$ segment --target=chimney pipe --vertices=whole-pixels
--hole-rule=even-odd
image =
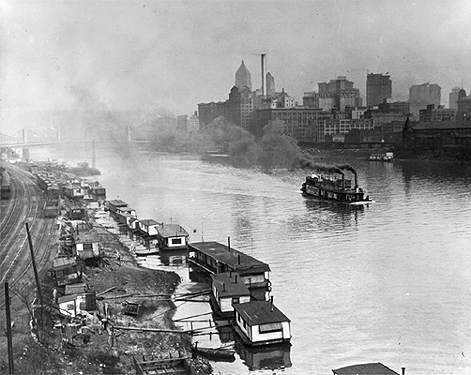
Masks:
[[[271,303],[270,307],[270,311],[273,312],[273,296],[271,296],[270,299],[270,303]]]
[[[405,372],[406,368],[405,367],[401,367],[402,373],[402,375],[405,375]]]
[[[228,246],[229,252],[231,250],[230,237],[229,235],[228,237]]]
[[[241,263],[240,259],[241,261],[240,253],[238,256],[238,265],[242,264]]]
[[[262,95],[265,97],[267,94],[265,78],[266,64],[266,56],[265,54],[261,54],[261,66],[262,84]]]

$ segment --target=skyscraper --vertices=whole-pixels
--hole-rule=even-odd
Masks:
[[[367,75],[366,92],[366,96],[367,106],[373,106],[377,105],[381,103],[386,99],[392,99],[392,82],[389,75],[369,73]]]
[[[434,104],[436,109],[440,106],[441,98],[441,87],[437,84],[431,84],[427,82],[423,84],[411,86],[409,90],[409,100],[411,113],[417,118],[421,109],[426,109],[428,104]]]
[[[245,65],[243,59],[240,66],[238,69],[235,74],[235,86],[240,90],[241,90],[245,87],[252,91],[251,75],[249,71]]]
[[[267,95],[270,96],[274,96],[275,94],[275,82],[274,78],[269,71],[266,75],[266,87]]]
[[[336,80],[331,80],[327,83],[318,83],[318,87],[319,107],[320,107],[327,111],[334,109],[341,112],[345,111],[345,107],[349,106],[352,107],[357,107],[362,105],[359,89],[354,88],[354,84],[352,81],[348,81],[345,76],[338,76]]]
[[[449,94],[449,108],[452,109],[457,109],[458,107],[458,103],[457,105],[458,99],[458,95],[461,89],[460,87],[456,86],[455,87],[454,86]]]

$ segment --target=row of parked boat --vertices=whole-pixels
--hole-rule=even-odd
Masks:
[[[139,234],[142,238],[155,246],[149,247],[147,251],[141,252],[135,251],[137,255],[149,255],[163,251],[188,250],[188,260],[194,270],[211,283],[210,303],[214,312],[218,317],[230,320],[233,324],[234,329],[244,344],[251,346],[258,346],[289,343],[291,339],[290,319],[276,307],[271,294],[272,288],[269,278],[270,268],[268,264],[231,247],[229,237],[227,245],[216,242],[201,242],[189,243],[189,234],[180,224],[167,224],[151,219],[138,219],[135,210],[121,199],[104,201],[104,206],[118,223]]]
[[[157,254],[160,250],[164,251],[179,250],[187,250],[189,234],[181,225],[174,223],[165,223],[157,221],[153,219],[138,219],[136,212],[133,208],[129,207],[127,203],[119,199],[114,200],[108,200],[104,202],[105,208],[109,211],[111,216],[120,224],[139,235],[145,242],[151,245],[145,250],[135,250],[136,255],[148,255]]]

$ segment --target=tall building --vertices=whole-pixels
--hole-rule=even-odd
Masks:
[[[458,96],[458,99],[457,104],[458,102],[457,115],[458,119],[466,121],[471,121],[471,94],[470,96],[466,96],[466,92],[464,89],[460,89]]]
[[[457,86],[456,86],[452,88],[450,93],[449,94],[449,108],[452,109],[457,109],[458,107],[458,103],[457,105],[458,99],[458,95],[461,88]]]
[[[354,83],[347,80],[345,76],[339,76],[336,80],[332,80],[327,83],[318,83],[318,87],[319,107],[326,111],[336,110],[337,111],[344,112],[346,107],[358,107],[362,105],[359,89],[354,88]]]
[[[252,131],[253,115],[254,108],[253,105],[253,92],[246,86],[240,89],[235,86],[231,90],[229,94],[229,99],[225,102],[227,111],[225,116],[226,120],[248,131]]]
[[[411,86],[409,90],[409,100],[411,113],[418,119],[419,114],[419,110],[426,109],[428,104],[434,104],[436,109],[440,106],[441,98],[441,87],[437,84],[431,84],[427,82],[423,84]]]
[[[249,71],[245,65],[243,59],[240,66],[237,70],[235,74],[235,85],[238,89],[242,89],[246,87],[250,90],[252,90],[251,75]]]
[[[392,99],[392,82],[389,75],[369,73],[367,74],[366,91],[366,106],[374,106],[384,102],[385,99]]]
[[[270,96],[274,96],[276,91],[275,86],[275,82],[274,78],[269,71],[266,75],[266,81],[267,95]]]
[[[317,92],[313,91],[311,92],[304,92],[303,101],[303,106],[309,108],[319,108],[319,97]]]

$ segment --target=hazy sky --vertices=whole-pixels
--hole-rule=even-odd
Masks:
[[[251,72],[253,88],[261,86],[260,53],[267,53],[268,70],[274,75],[277,92],[282,88],[302,103],[302,92],[317,90],[317,84],[345,74],[365,96],[366,72],[389,73],[393,82],[393,100],[407,100],[409,85],[427,82],[439,84],[442,88],[442,104],[448,104],[448,94],[453,86],[464,86],[468,93],[471,89],[471,0],[379,1],[375,0],[277,1],[137,1],[101,1],[3,0],[1,11],[2,22],[1,41],[2,117],[8,122],[4,114],[13,109],[48,109],[73,108],[86,96],[90,105],[99,108],[153,108],[164,107],[180,113],[192,113],[200,102],[226,100],[234,81],[234,74],[243,59]]]

